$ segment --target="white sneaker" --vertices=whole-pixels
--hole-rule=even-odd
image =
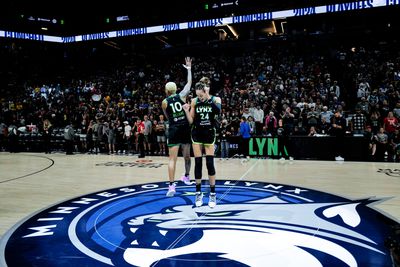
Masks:
[[[340,156],[338,156],[334,158],[336,159],[334,160],[339,161],[344,161],[344,158]]]
[[[203,202],[203,193],[201,192],[196,192],[195,199],[195,206],[198,207],[202,206]]]
[[[285,159],[286,158],[282,157],[278,160],[283,161],[285,161]]]
[[[210,192],[208,205],[210,208],[214,208],[216,205],[217,204],[216,199],[216,193],[211,193]]]
[[[175,192],[176,194],[175,184],[171,184],[173,185],[169,185],[168,192],[166,194],[167,197],[171,197],[174,196]]]
[[[289,157],[289,160],[292,161],[295,159],[293,157]]]

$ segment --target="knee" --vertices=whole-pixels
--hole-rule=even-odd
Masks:
[[[216,171],[215,172],[214,161],[214,156],[208,155],[206,157],[206,164],[208,172],[208,175],[212,176],[215,175]]]

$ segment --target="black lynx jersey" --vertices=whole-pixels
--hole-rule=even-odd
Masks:
[[[169,125],[189,125],[189,124],[186,117],[185,111],[183,109],[183,105],[186,103],[180,98],[179,94],[175,94],[177,95],[170,96],[166,98],[167,106],[166,110],[168,117]]]
[[[214,96],[213,96],[208,100],[204,102],[199,101],[198,97],[196,100],[195,111],[194,126],[197,127],[208,127],[212,128],[216,126],[218,117],[220,112],[217,108],[213,107]]]
[[[192,143],[197,144],[211,145],[215,143],[216,137],[216,127],[218,123],[217,119],[220,113],[220,111],[216,106],[212,104],[214,100],[214,95],[208,101],[202,102],[196,99],[195,112],[195,116],[191,133],[192,135]]]

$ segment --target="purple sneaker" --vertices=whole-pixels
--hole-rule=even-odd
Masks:
[[[171,184],[173,185],[169,185],[168,189],[168,193],[167,191],[166,196],[170,197],[174,196],[174,195],[176,192],[175,188],[175,184]]]
[[[191,185],[190,178],[189,174],[188,176],[184,175],[181,177],[181,181],[185,183],[187,185]]]

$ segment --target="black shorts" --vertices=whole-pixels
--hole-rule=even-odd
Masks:
[[[216,139],[216,131],[214,127],[193,127],[191,133],[192,139],[192,143],[195,144],[212,145],[215,143]]]
[[[168,130],[168,134],[167,143],[169,147],[174,146],[176,146],[182,144],[191,144],[190,133],[190,126],[188,125],[171,125]]]

